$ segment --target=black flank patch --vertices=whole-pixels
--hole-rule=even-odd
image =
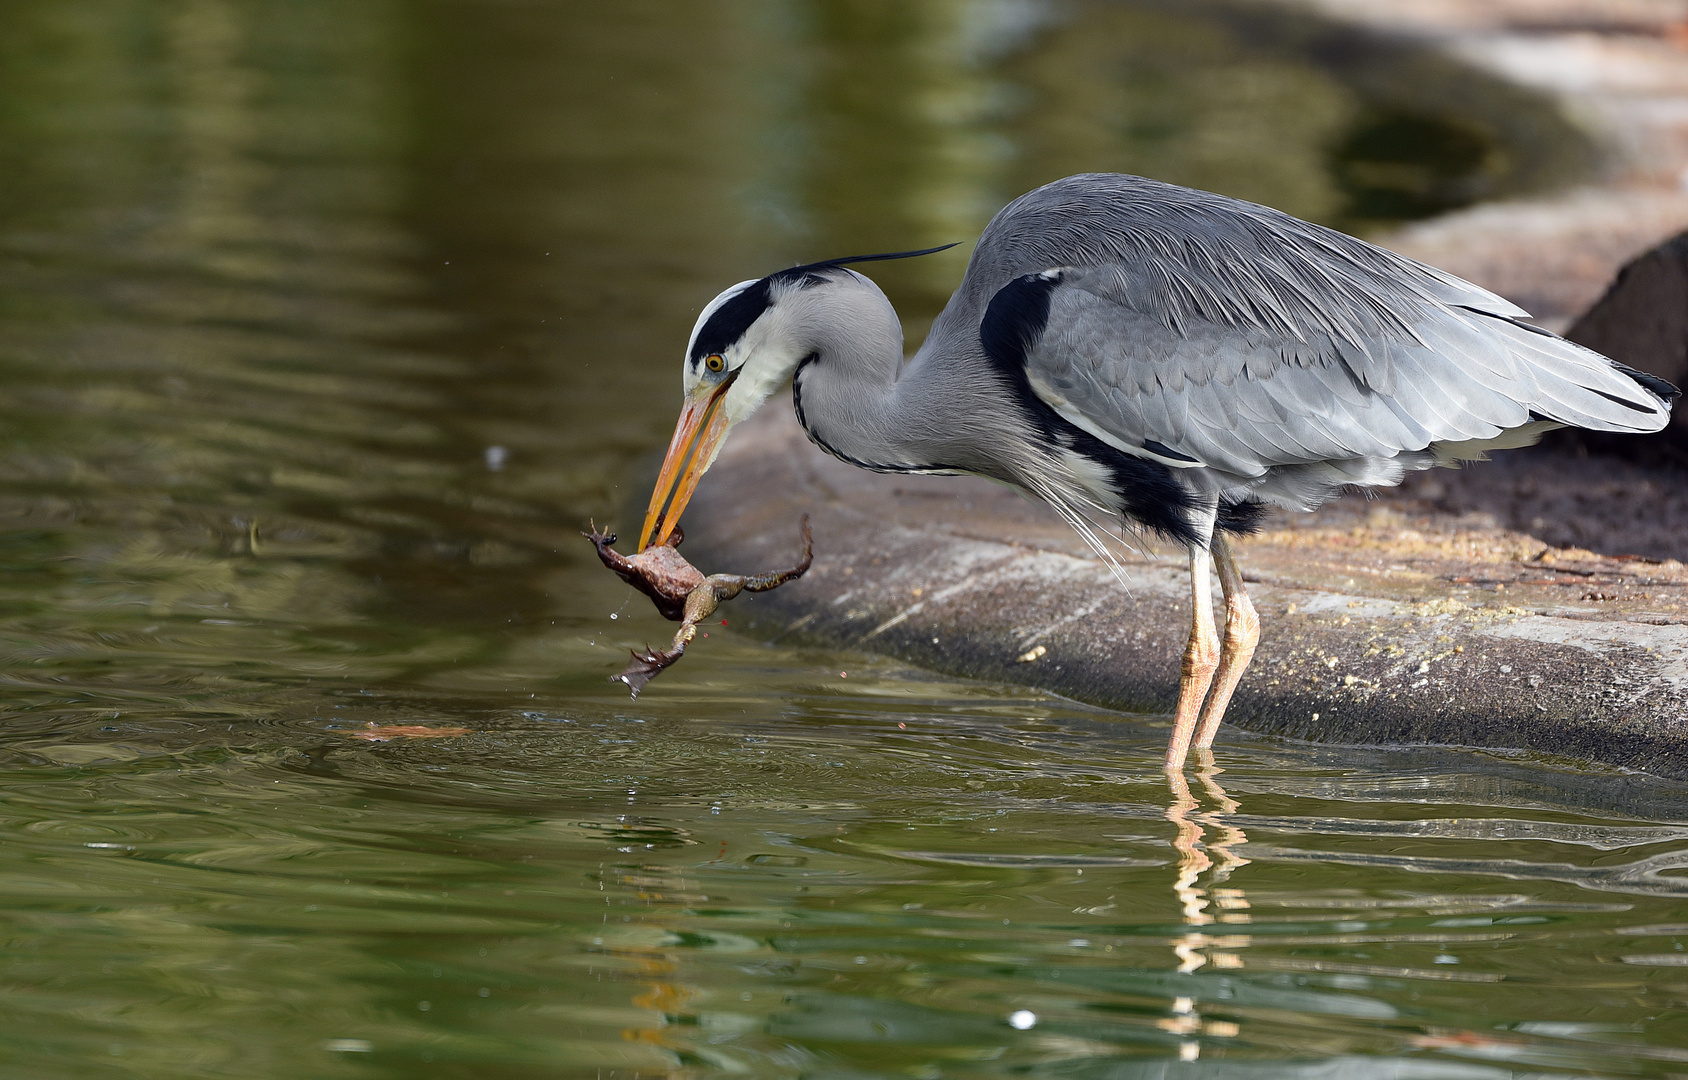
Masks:
[[[1026,354],[1047,329],[1052,292],[1060,283],[1059,275],[1031,274],[1012,281],[994,295],[980,324],[980,340],[989,359],[1028,420],[1048,443],[1061,443],[1107,468],[1121,500],[1120,511],[1128,518],[1178,542],[1190,544],[1198,539],[1187,518],[1196,501],[1167,465],[1123,453],[1067,421],[1032,391],[1026,372]],[[1249,532],[1257,528],[1263,507],[1251,501],[1221,505],[1217,524],[1228,532]]]
[[[1047,324],[1052,294],[1060,279],[1056,276],[1034,274],[1021,277],[1005,286],[994,295],[980,324],[980,338],[987,354],[1000,365],[1008,365],[1017,368],[1020,380],[1024,381],[1025,355],[1043,334]]]
[[[1218,510],[1217,527],[1228,533],[1244,535],[1258,532],[1268,509],[1267,505],[1256,499],[1248,499],[1236,502],[1222,502]]]

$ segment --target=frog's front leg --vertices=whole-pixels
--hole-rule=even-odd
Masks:
[[[593,544],[602,563],[629,583],[635,583],[635,579],[639,576],[636,568],[627,558],[614,551],[611,546],[618,541],[618,535],[612,532],[598,532],[594,527],[592,531],[581,533]]]
[[[611,677],[611,681],[621,681],[629,687],[633,697],[654,677],[683,656],[686,648],[696,637],[698,624],[716,610],[721,599],[731,598],[719,596],[712,577],[691,591],[686,598],[682,622],[674,637],[669,651],[646,650],[642,653],[636,650],[632,652],[633,660],[623,672]]]

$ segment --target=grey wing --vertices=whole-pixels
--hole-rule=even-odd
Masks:
[[[1541,422],[1616,431],[1657,431],[1668,418],[1669,406],[1596,353],[1502,317],[1453,308],[1427,311],[1413,326],[1414,338],[1390,336],[1352,343],[1321,334],[1298,339],[1191,319],[1178,331],[1092,287],[1109,271],[1067,271],[1050,294],[1046,327],[1025,352],[1026,375],[1034,391],[1066,419],[1122,450],[1178,466],[1207,466],[1240,478],[1254,478],[1277,466],[1395,456],[1428,449],[1454,458],[1463,445],[1497,441],[1506,431]],[[1389,373],[1389,393],[1369,383],[1364,372],[1381,367]]]
[[[1241,478],[1257,477],[1277,466],[1382,459],[1429,449],[1458,457],[1460,444],[1489,442],[1535,422],[1620,431],[1658,431],[1669,419],[1669,404],[1603,357],[1515,319],[1525,312],[1470,283],[1369,244],[1253,204],[1130,177],[1091,175],[1061,181],[1012,203],[987,229],[954,305],[968,306],[967,288],[989,284],[993,295],[1020,275],[1053,270],[1042,331],[1026,340],[1025,371],[1035,391],[1068,420],[1125,451],[1183,466],[1205,465]]]
[[[1193,319],[1244,330],[1261,330],[1296,339],[1319,334],[1350,341],[1402,335],[1427,306],[1467,308],[1509,318],[1528,316],[1522,309],[1462,279],[1346,235],[1260,205],[1138,177],[1115,174],[1084,174],[1057,181],[1018,198],[996,215],[981,236],[963,283],[938,321],[963,320],[975,326],[995,293],[1014,279],[1053,268],[1112,268],[1118,282],[1097,288],[1178,331]],[[1387,371],[1381,367],[1361,373],[1387,393]]]

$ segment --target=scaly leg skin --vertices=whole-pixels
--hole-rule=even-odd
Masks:
[[[721,595],[716,579],[712,577],[688,594],[682,622],[674,637],[670,650],[660,652],[647,648],[643,654],[636,650],[632,652],[633,661],[620,673],[610,677],[610,682],[620,681],[629,687],[632,697],[636,698],[645,685],[658,674],[681,658],[687,646],[695,639],[698,624],[714,612],[722,599],[728,599],[739,591],[736,587],[726,596]]]
[[[1226,621],[1220,662],[1200,718],[1193,745],[1200,750],[1211,747],[1232,695],[1243,676],[1257,647],[1260,631],[1258,615],[1247,594],[1239,566],[1224,536],[1215,534],[1212,549],[1220,578],[1226,609]]]
[[[1165,768],[1171,771],[1182,770],[1202,705],[1219,664],[1220,646],[1213,619],[1210,582],[1211,556],[1208,548],[1192,545],[1189,558],[1192,590],[1192,615],[1190,636],[1182,659],[1180,689],[1173,730],[1166,753]]]

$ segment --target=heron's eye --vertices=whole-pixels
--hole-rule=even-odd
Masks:
[[[726,364],[722,356],[718,354],[711,354],[705,358],[705,364],[709,371],[714,372],[720,372],[725,368]]]

